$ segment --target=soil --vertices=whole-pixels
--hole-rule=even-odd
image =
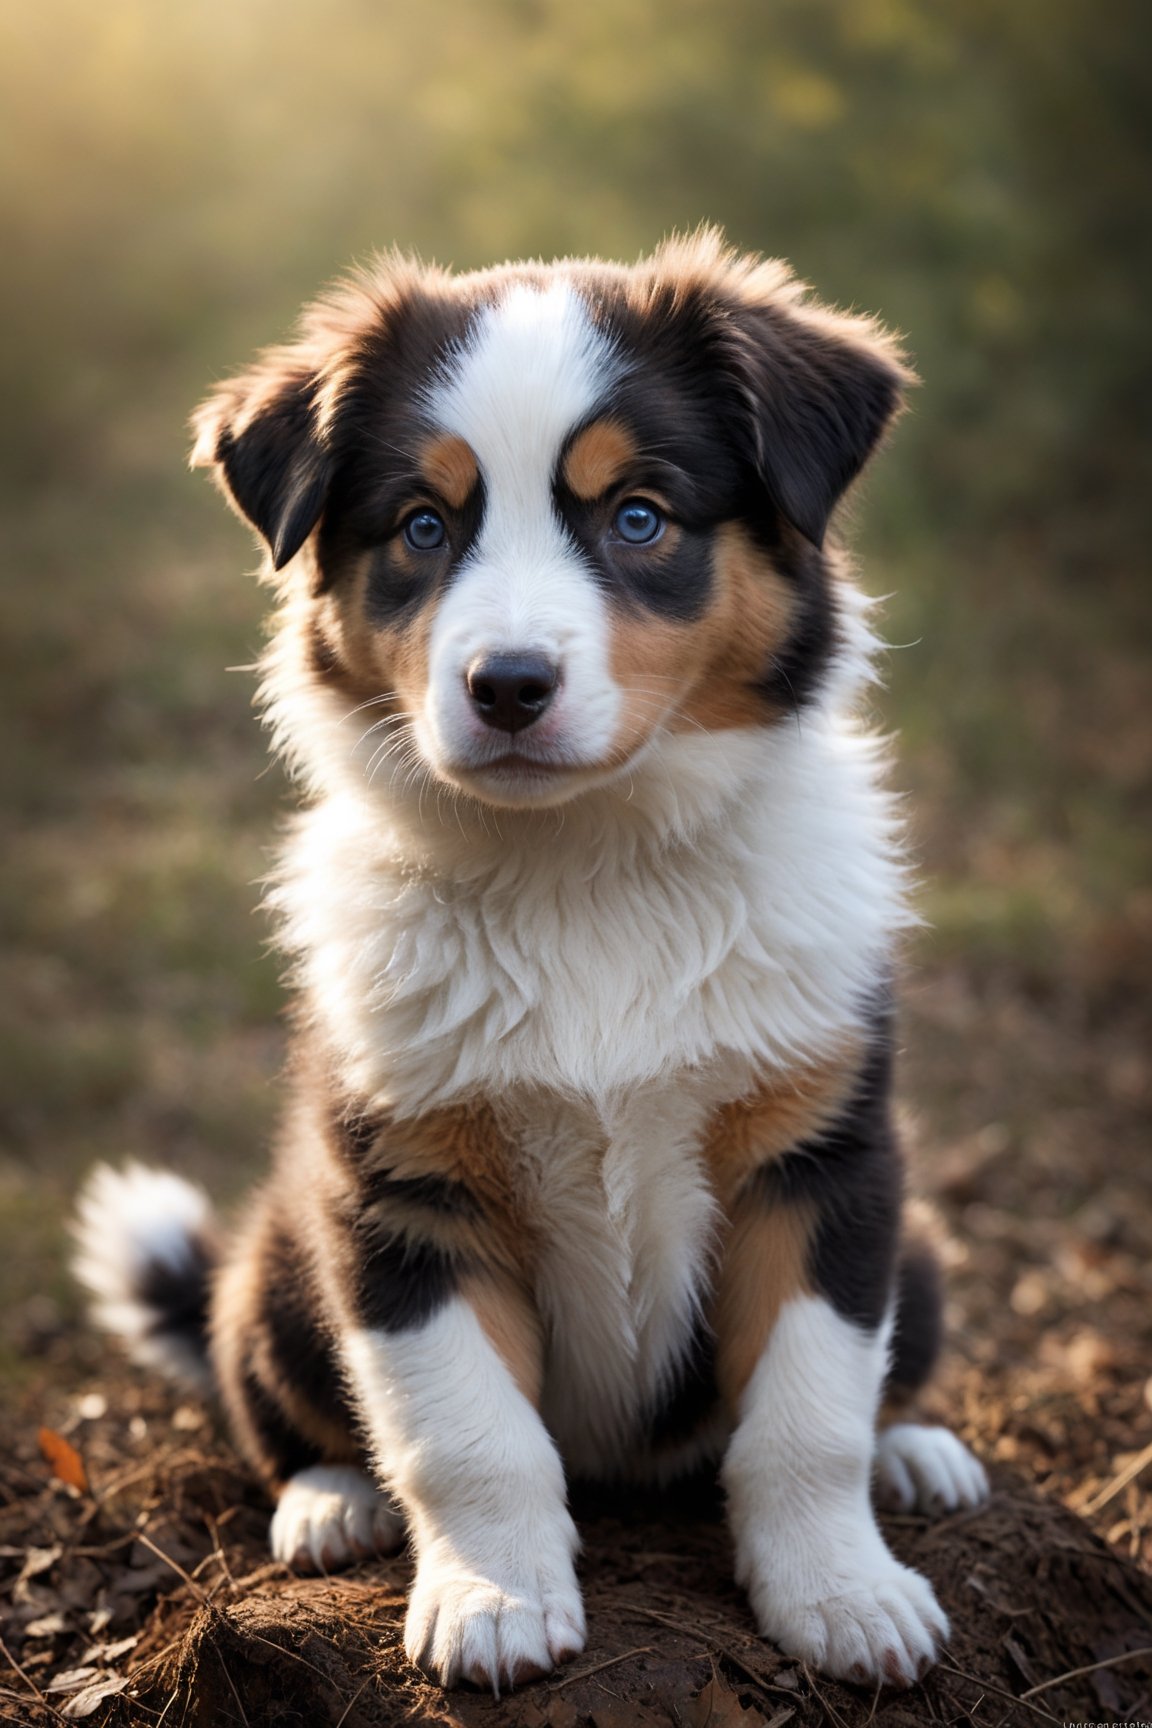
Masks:
[[[589,1615],[588,1648],[569,1669],[502,1700],[464,1691],[445,1695],[409,1667],[401,1641],[408,1558],[366,1564],[339,1578],[299,1579],[266,1557],[267,1506],[205,1411],[130,1380],[85,1398],[71,1437],[41,1437],[56,1461],[44,1459],[30,1422],[0,1474],[0,1558],[6,1596],[0,1720],[36,1725],[87,1718],[108,1728],[320,1725],[324,1728],[374,1728],[415,1721],[483,1728],[624,1728],[670,1723],[685,1728],[806,1728],[810,1724],[989,1724],[1132,1720],[1152,1709],[1152,1577],[1093,1533],[1084,1521],[1007,1466],[994,1469],[994,1495],[988,1507],[932,1523],[916,1516],[888,1519],[885,1526],[898,1556],[929,1575],[954,1622],[944,1660],[915,1692],[861,1693],[815,1676],[759,1639],[731,1574],[730,1552],[714,1482],[700,1480],[659,1496],[575,1488],[574,1507],[585,1540],[581,1568]]]

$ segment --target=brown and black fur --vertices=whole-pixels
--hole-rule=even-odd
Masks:
[[[606,769],[638,760],[659,721],[678,742],[804,728],[853,645],[848,561],[827,539],[831,514],[893,418],[910,375],[894,342],[868,320],[844,318],[809,303],[786,270],[732,257],[708,238],[667,248],[631,270],[590,261],[510,266],[461,278],[393,258],[310,308],[295,339],[221,387],[196,417],[196,456],[267,543],[280,605],[266,667],[275,740],[312,799],[325,800],[329,759],[304,733],[323,702],[399,738],[416,725],[431,682],[434,626],[482,535],[491,475],[463,438],[433,421],[428,394],[486,309],[513,285],[573,284],[606,351],[628,356],[580,423],[548,449],[543,492],[607,620],[610,672],[623,697]],[[314,985],[299,983],[287,1108],[272,1171],[215,1269],[203,1259],[154,1299],[160,1330],[202,1322],[213,1376],[240,1447],[275,1495],[312,1466],[353,1464],[387,1479],[345,1341],[415,1335],[460,1298],[530,1406],[544,1413],[558,1345],[538,1294],[549,1243],[532,1204],[519,1119],[494,1084],[442,1105],[391,1107],[387,1072],[359,1086]],[[723,1090],[693,1147],[716,1219],[715,1241],[701,1254],[700,1301],[654,1396],[640,1395],[619,1470],[662,1477],[716,1455],[742,1419],[750,1384],[784,1309],[802,1298],[874,1346],[875,1386],[884,1372],[884,1326],[893,1318],[887,1407],[904,1410],[931,1374],[940,1341],[940,1284],[931,1250],[904,1225],[904,1165],[893,1115],[893,1018],[885,954],[869,953],[869,985],[845,967],[851,999],[826,1039]],[[660,540],[644,550],[613,536],[622,501],[636,495],[661,513]],[[422,510],[439,518],[444,538],[424,551],[407,531]],[[404,870],[439,882],[410,826]],[[325,894],[342,914],[344,883],[334,869]]]

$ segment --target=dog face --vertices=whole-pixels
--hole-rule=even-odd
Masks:
[[[271,352],[250,372],[224,386],[198,414],[195,462],[213,465],[232,501],[262,534],[293,598],[293,624],[306,638],[307,675],[350,709],[381,706],[376,755],[496,806],[556,804],[634,768],[657,733],[768,725],[812,697],[837,643],[834,589],[822,548],[829,515],[892,417],[906,375],[894,346],[874,325],[811,306],[783,267],[735,257],[710,234],[667,246],[632,270],[592,262],[508,268],[459,278],[392,260],[308,311],[297,343]]]

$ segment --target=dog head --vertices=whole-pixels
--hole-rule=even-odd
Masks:
[[[297,675],[347,712],[378,707],[373,758],[501,806],[555,804],[629,771],[659,734],[770,725],[816,696],[838,638],[835,587],[823,549],[830,516],[895,413],[907,374],[895,345],[874,323],[814,306],[784,266],[733,255],[709,232],[627,268],[587,260],[509,267],[457,277],[392,257],[306,311],[298,338],[221,387],[197,415],[194,464],[212,466],[229,497],[265,539],[300,652]]]

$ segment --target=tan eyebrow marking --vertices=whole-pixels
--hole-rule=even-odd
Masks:
[[[589,426],[577,436],[567,454],[564,464],[564,477],[568,486],[580,499],[589,500],[601,497],[618,481],[635,461],[638,453],[636,444],[629,431],[616,420],[602,419]]]
[[[434,438],[424,445],[420,454],[421,469],[433,488],[450,507],[458,509],[463,506],[478,483],[479,473],[476,459],[469,445],[460,436],[445,434]]]

